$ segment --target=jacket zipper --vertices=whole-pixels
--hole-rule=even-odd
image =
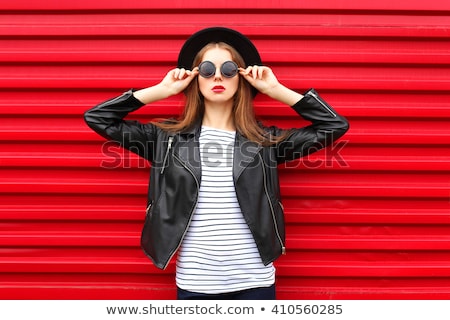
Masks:
[[[280,243],[281,244],[282,254],[286,254],[286,249],[284,244],[279,233],[278,226],[275,215],[272,202],[271,202],[269,194],[267,188],[267,179],[266,174],[264,168],[264,166],[262,166],[263,175],[264,187],[265,193],[269,203],[272,216],[274,223],[277,236]],[[262,164],[264,164],[261,154],[258,154]]]
[[[311,96],[321,104],[332,116],[336,118],[337,115],[336,114],[332,109],[323,102],[319,98],[314,92],[310,91],[308,91],[307,94]]]
[[[145,213],[146,211],[146,216],[148,216],[153,203],[154,202],[150,202],[147,207]]]
[[[193,213],[195,210],[197,206],[198,202],[198,191],[200,187],[200,184],[198,180],[195,175],[190,168],[185,165],[175,154],[174,156],[181,164],[186,170],[188,170],[193,177],[196,183],[197,187],[197,194],[195,206],[193,208],[190,213],[190,217],[187,225],[177,246],[173,252],[171,254],[166,264],[165,264],[163,269],[165,270],[175,254],[177,252],[181,245],[188,230],[193,217]]]
[[[163,174],[164,171],[166,166],[166,163],[168,159],[169,152],[170,152],[173,141],[173,136],[169,136],[168,138],[168,142],[166,154],[165,154],[161,170],[161,174]]]

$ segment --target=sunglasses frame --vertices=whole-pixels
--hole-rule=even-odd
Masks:
[[[222,75],[223,76],[227,78],[232,78],[237,75],[239,71],[239,67],[234,61],[228,60],[229,61],[225,61],[220,67],[220,71]],[[198,67],[199,69],[199,74],[204,78],[210,78],[214,76],[217,69],[215,65],[215,64],[210,61],[206,60],[206,61],[201,62]],[[231,63],[235,66],[235,68],[236,72],[232,75],[231,76],[227,75],[223,72],[224,65]],[[208,75],[203,74],[201,71],[201,66],[204,64],[210,64],[214,67],[214,71],[212,74]]]

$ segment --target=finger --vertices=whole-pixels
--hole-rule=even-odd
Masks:
[[[190,70],[186,70],[186,78],[189,78],[195,76],[195,72]]]
[[[246,68],[239,68],[239,71],[242,76],[248,81],[251,83],[253,83],[256,78],[256,73],[255,66],[250,66]]]
[[[258,74],[258,66],[256,65],[254,65],[252,69],[252,73],[253,79],[255,79],[256,81]]]
[[[177,79],[179,75],[180,71],[181,70],[177,68],[173,70],[173,74],[172,75],[174,79]]]
[[[178,76],[178,79],[181,80],[185,77],[186,73],[186,71],[183,67],[182,70],[181,68]]]
[[[196,67],[194,69],[190,71],[190,76],[194,77],[198,75],[199,73],[199,69],[200,68]]]
[[[248,66],[245,70],[245,75],[249,75],[251,73],[252,67],[253,66]]]
[[[262,80],[263,79],[263,75],[265,70],[264,67],[259,67],[258,70],[258,79]]]

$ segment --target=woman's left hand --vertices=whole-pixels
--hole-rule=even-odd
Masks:
[[[291,106],[304,97],[300,94],[286,87],[280,83],[270,68],[265,66],[250,66],[245,69],[239,68],[239,74],[245,78],[249,83],[259,91],[264,94],[265,94],[274,99],[289,105]]]
[[[260,66],[254,65],[256,66],[250,66],[245,69],[239,67],[239,73],[255,88],[262,93],[269,95],[271,91],[276,89],[280,84],[278,80],[270,68],[266,66]]]

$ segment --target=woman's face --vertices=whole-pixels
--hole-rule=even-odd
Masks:
[[[221,73],[220,68],[225,61],[233,61],[231,54],[228,50],[217,47],[215,47],[206,51],[201,62],[206,61],[211,61],[216,67],[216,72],[211,78],[205,78],[200,75],[198,77],[199,89],[205,100],[205,104],[208,102],[218,103],[231,102],[237,90],[239,82],[239,74],[231,78],[224,77]]]

